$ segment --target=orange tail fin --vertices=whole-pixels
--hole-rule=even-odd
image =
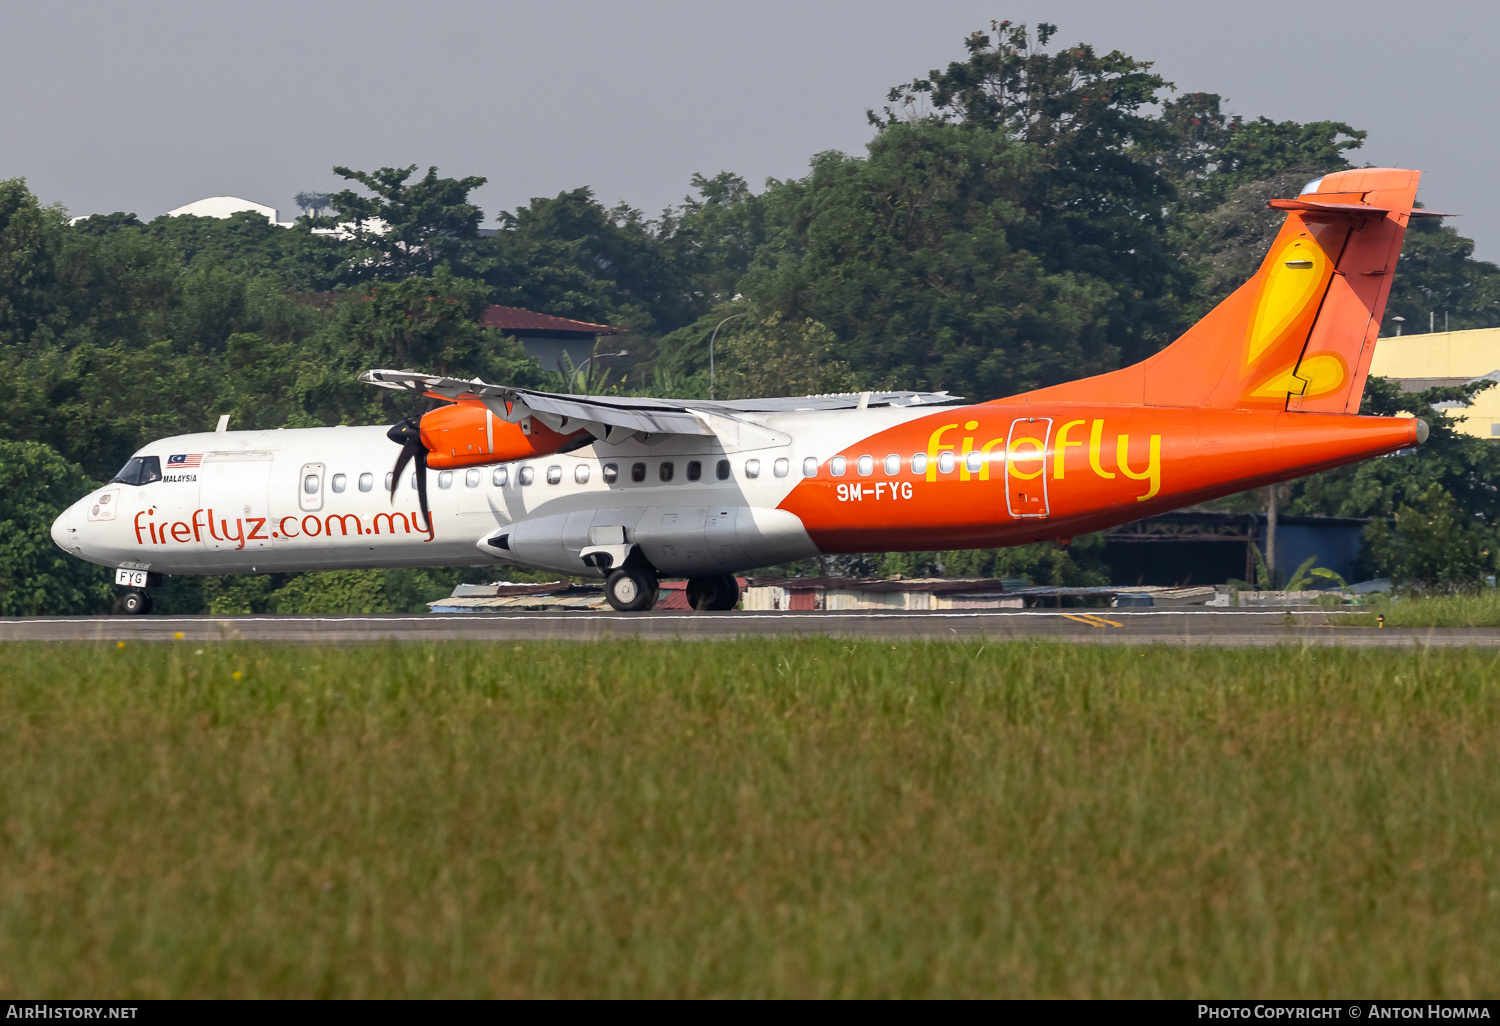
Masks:
[[[1312,183],[1296,199],[1272,200],[1270,206],[1288,211],[1288,217],[1256,274],[1169,347],[1136,365],[1096,377],[1027,393],[1026,400],[1106,402],[1161,406],[1357,413],[1405,231],[1410,218],[1421,172],[1396,169],[1359,169],[1331,174]]]

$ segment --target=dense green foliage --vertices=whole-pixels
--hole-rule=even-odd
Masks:
[[[111,598],[112,584],[108,570],[72,557],[54,544],[48,532],[54,519],[92,485],[81,470],[40,443],[0,441],[0,616],[29,615],[64,608],[107,608]]]
[[[1500,667],[1492,650],[1150,649],[1105,645],[805,641],[759,642],[276,647],[239,645],[5,646],[0,664],[0,990],[42,997],[941,997],[1485,997],[1500,987],[1497,851],[1500,847]]]
[[[70,223],[63,210],[41,206],[20,179],[0,182],[0,371],[10,384],[0,402],[0,439],[37,444],[100,481],[148,439],[210,427],[225,412],[236,429],[391,421],[397,411],[354,380],[368,366],[396,366],[538,386],[560,386],[509,340],[475,323],[488,302],[629,328],[629,359],[593,369],[595,387],[681,397],[708,394],[708,339],[718,327],[714,390],[719,397],[882,387],[927,387],[983,399],[1111,369],[1157,351],[1252,272],[1281,218],[1263,203],[1349,161],[1365,134],[1340,122],[1291,123],[1229,115],[1215,93],[1176,94],[1146,61],[1081,45],[1054,47],[1055,27],[1000,24],[966,39],[964,59],[892,90],[865,154],[817,153],[806,176],[753,188],[732,173],[692,177],[693,196],[655,218],[577,187],[498,214],[499,230],[483,233],[484,213],[468,199],[483,177],[442,178],[435,168],[334,169],[350,186],[330,196],[303,196],[314,215],[285,230],[256,215],[140,219],[123,211]],[[1390,517],[1436,487],[1450,495],[1473,550],[1437,574],[1441,586],[1464,586],[1493,553],[1495,458],[1485,443],[1443,432],[1420,453],[1304,482],[1290,499],[1294,510]],[[1390,305],[1411,327],[1500,325],[1500,268],[1472,259],[1472,243],[1449,228],[1422,221],[1412,229]],[[1035,568],[1050,580],[1087,581],[1098,567],[1035,552],[899,556],[890,566]],[[266,583],[223,583],[226,607],[272,609],[280,603]],[[42,587],[42,610],[85,611],[106,600],[92,592]],[[217,585],[177,585],[163,606],[207,609]],[[1397,548],[1376,546],[1376,569],[1407,573]],[[1372,411],[1412,407],[1372,382]]]

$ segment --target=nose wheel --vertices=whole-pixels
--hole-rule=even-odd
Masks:
[[[659,592],[659,581],[651,571],[637,567],[628,567],[613,571],[606,580],[605,595],[608,602],[616,610],[622,612],[647,611],[655,606]]]
[[[152,608],[152,601],[150,596],[146,591],[132,590],[124,594],[120,601],[120,608],[126,615],[143,615],[149,613]]]

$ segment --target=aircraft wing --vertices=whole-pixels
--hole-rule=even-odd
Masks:
[[[565,430],[570,423],[608,441],[619,441],[625,434],[658,435],[717,435],[714,419],[742,420],[740,415],[777,412],[853,410],[889,406],[899,407],[954,404],[963,400],[946,392],[882,391],[724,401],[674,400],[639,397],[569,395],[486,383],[478,379],[467,380],[392,370],[367,370],[358,379],[375,386],[421,394],[450,401],[480,401],[497,416],[514,423],[533,415],[554,430]]]

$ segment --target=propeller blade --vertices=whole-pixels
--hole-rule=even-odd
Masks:
[[[427,450],[423,447],[419,447],[415,455],[417,488],[420,509],[430,531],[431,523],[427,494]]]
[[[404,469],[414,456],[420,456],[425,470],[425,449],[421,444],[419,427],[408,418],[396,424],[388,431],[387,436],[390,440],[403,446],[395,464],[391,480],[390,497],[393,502]]]
[[[415,461],[415,475],[420,509],[430,531],[431,523],[427,494],[428,452],[421,439],[419,422],[409,417],[390,428],[386,435],[390,440],[402,446],[392,475],[391,488],[391,500],[394,504],[395,495],[403,472],[409,462]]]

